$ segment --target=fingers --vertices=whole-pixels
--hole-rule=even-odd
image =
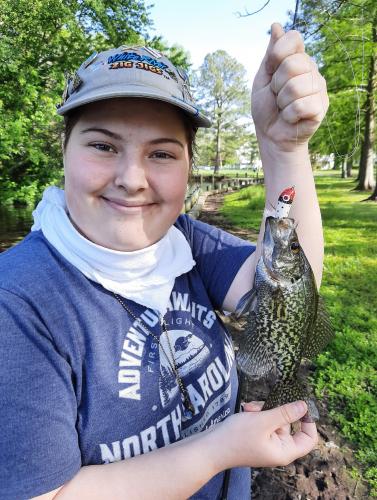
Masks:
[[[272,28],[278,24],[274,23],[271,29],[271,37],[264,62],[267,73],[273,74],[285,58],[297,53],[305,53],[304,44],[301,36],[299,32],[292,30],[282,34],[278,28]]]
[[[281,111],[282,118],[287,122],[294,125],[302,120],[308,120],[320,123],[325,114],[327,108],[326,108],[322,98],[321,93],[316,93],[318,94],[311,95],[295,100]]]
[[[318,442],[318,436],[315,423],[310,423],[300,422],[300,429],[291,435],[291,423],[296,422],[306,414],[307,410],[307,404],[303,401],[296,401],[296,402],[283,405],[272,410],[266,411],[265,414],[270,414],[271,422],[273,431],[271,435],[272,441],[280,451],[281,457],[281,464],[286,465],[298,458],[308,454],[315,446]]]
[[[321,92],[324,86],[322,79],[319,74],[308,73],[291,78],[277,95],[277,104],[280,110],[282,110],[294,101],[301,98]]]
[[[273,23],[271,26],[271,30],[269,44],[267,48],[266,55],[267,57],[269,53],[271,50],[272,52],[273,47],[279,38],[281,38],[285,33],[280,23]]]
[[[251,402],[243,403],[242,405],[243,411],[248,412],[254,412],[261,411],[264,403],[264,401],[253,401]]]
[[[301,431],[295,433],[292,437],[295,444],[297,457],[303,456],[310,452],[318,442],[318,435],[315,423],[307,423],[301,422]]]
[[[267,423],[273,431],[285,425],[290,424],[297,421],[304,416],[307,411],[307,404],[303,401],[297,401],[295,402],[286,404],[270,410],[263,412]]]
[[[294,124],[303,121],[300,125],[303,136],[310,136],[321,122],[326,113],[329,103],[326,88],[326,81],[320,74],[315,63],[308,55],[303,53],[289,56],[283,61],[277,70],[273,75],[270,85],[271,90],[276,94],[276,105],[281,112],[281,116],[288,124]]]
[[[280,65],[275,72],[271,81],[271,90],[277,95],[287,83],[293,78],[303,74],[310,74],[318,69],[315,63],[306,53],[297,53],[287,57]]]

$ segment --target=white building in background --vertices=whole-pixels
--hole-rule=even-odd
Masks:
[[[315,165],[312,165],[322,170],[329,170],[333,169],[335,160],[335,155],[336,154],[332,153],[329,155],[315,155],[314,157]]]

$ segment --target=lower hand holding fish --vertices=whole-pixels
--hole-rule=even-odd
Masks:
[[[295,402],[280,406],[271,410],[260,412],[253,405],[244,404],[245,412],[233,415],[216,427],[216,432],[220,432],[221,451],[222,459],[221,469],[244,466],[255,467],[266,467],[285,466],[310,452],[318,444],[318,437],[315,423],[300,422],[300,429],[291,435],[291,424],[298,421],[305,415],[307,408],[305,402]]]

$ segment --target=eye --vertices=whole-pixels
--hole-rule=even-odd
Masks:
[[[299,245],[298,241],[293,241],[295,242],[292,242],[290,247],[292,251],[294,254],[298,253],[300,249],[300,245]]]
[[[159,159],[165,159],[163,160],[170,159],[174,159],[174,156],[171,154],[165,151],[156,151],[151,154],[151,157]]]
[[[114,148],[110,145],[105,143],[93,143],[89,145],[99,151],[104,152],[116,152]]]

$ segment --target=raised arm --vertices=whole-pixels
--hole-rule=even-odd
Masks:
[[[295,186],[296,195],[289,215],[298,222],[297,232],[300,242],[313,270],[319,288],[321,281],[323,262],[323,236],[321,218],[308,151],[308,143],[310,138],[318,128],[328,108],[328,100],[325,80],[320,74],[314,61],[305,53],[303,41],[298,31],[289,31],[285,33],[280,24],[274,23],[271,29],[271,38],[264,58],[254,81],[252,92],[252,111],[264,172],[266,199],[265,213],[261,225],[256,251],[242,266],[230,288],[224,302],[224,309],[233,311],[244,293],[252,287],[256,265],[260,255],[266,215],[271,215],[272,205],[276,205],[279,194],[287,187]]]

